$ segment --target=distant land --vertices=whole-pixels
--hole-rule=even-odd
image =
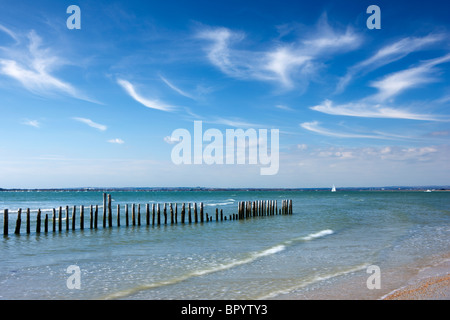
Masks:
[[[84,192],[93,191],[103,191],[107,192],[122,191],[324,191],[332,189],[330,188],[311,188],[313,187],[305,188],[231,188],[197,187],[78,187],[76,188],[9,188],[11,189],[4,188],[0,188],[0,192],[5,191],[5,192],[24,191],[80,191]],[[396,186],[374,187],[337,187],[337,191],[428,191],[426,190],[435,191],[450,191],[450,186],[432,186]]]

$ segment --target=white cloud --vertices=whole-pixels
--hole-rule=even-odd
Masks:
[[[35,31],[30,31],[27,36],[28,44],[27,48],[20,48],[16,45],[8,48],[3,48],[4,55],[0,59],[0,73],[16,80],[22,84],[28,90],[39,95],[49,95],[55,93],[62,93],[78,99],[99,103],[91,99],[67,82],[56,77],[52,72],[57,69],[69,63],[66,60],[54,54],[50,48],[42,48],[42,40]],[[10,35],[17,40],[19,36],[9,31]],[[2,31],[8,30],[3,27]]]
[[[346,74],[342,77],[337,86],[336,92],[342,92],[353,79],[357,75],[366,73],[380,67],[401,59],[413,52],[426,48],[447,38],[444,34],[430,34],[424,37],[407,37],[385,46],[376,52],[373,56],[349,68]]]
[[[348,26],[345,31],[338,31],[337,28],[333,28],[328,22],[327,16],[325,13],[318,21],[316,28],[311,34],[309,38],[302,41],[304,49],[314,53],[325,53],[329,54],[338,51],[349,51],[355,49],[360,46],[362,42],[362,38],[359,34],[355,33],[353,29]]]
[[[145,106],[152,109],[155,109],[163,111],[172,111],[176,108],[175,107],[168,105],[157,100],[151,100],[137,93],[134,86],[128,81],[121,79],[117,79],[117,83],[135,100]]]
[[[204,122],[226,125],[231,127],[242,128],[255,128],[262,127],[260,124],[248,122],[244,120],[236,118],[231,118],[215,117],[214,119],[209,121],[207,120]]]
[[[38,120],[24,120],[22,123],[22,124],[30,126],[37,128],[40,128],[40,124]]]
[[[4,26],[0,24],[0,31],[1,31],[7,34],[18,43],[19,41],[19,40],[16,34],[12,31]]]
[[[369,139],[392,140],[399,140],[412,139],[411,137],[401,136],[383,133],[384,132],[376,132],[376,134],[365,134],[344,132],[340,132],[334,131],[321,127],[317,121],[311,122],[306,122],[299,124],[302,128],[307,130],[321,135],[339,138],[365,138]]]
[[[423,84],[432,82],[437,80],[433,75],[436,71],[435,66],[450,61],[450,54],[445,55],[445,56],[426,61],[420,64],[419,66],[393,73],[380,80],[372,82],[371,86],[377,88],[380,92],[370,97],[370,98],[376,101],[384,101],[398,95],[404,91],[411,88],[418,87]]]
[[[412,160],[419,161],[426,161],[430,160],[433,155],[439,151],[435,146],[427,146],[425,147],[387,147],[379,151],[379,158],[383,160],[406,161]]]
[[[390,118],[416,120],[431,121],[449,121],[448,117],[430,114],[425,114],[411,111],[404,108],[397,108],[389,107],[387,103],[392,102],[394,97],[409,89],[415,88],[427,83],[439,80],[434,76],[437,72],[436,66],[450,61],[450,54],[433,59],[421,62],[418,66],[392,73],[379,80],[371,82],[371,86],[378,89],[378,93],[372,95],[359,100],[359,101],[336,105],[333,105],[332,101],[327,99],[321,104],[309,108],[323,113],[334,115],[373,118]]]
[[[289,44],[277,41],[268,44],[265,49],[253,51],[233,48],[234,44],[243,42],[245,35],[241,32],[235,32],[225,28],[207,28],[196,35],[201,39],[208,40],[211,44],[206,48],[208,60],[224,73],[232,77],[244,79],[275,82],[287,89],[292,89],[298,79],[304,87],[316,73],[319,65],[334,54],[355,49],[361,44],[361,37],[349,28],[344,31],[338,31],[330,27],[325,17],[321,19],[312,36],[306,39],[297,39]]]
[[[378,104],[371,104],[364,102],[349,103],[333,106],[332,101],[326,100],[321,104],[309,108],[311,109],[320,112],[333,115],[373,118],[385,118],[408,119],[413,120],[436,121],[447,121],[441,117],[435,115],[431,115],[414,113],[404,109],[392,108]]]
[[[209,40],[211,44],[207,49],[208,60],[226,74],[236,77],[241,77],[245,75],[244,67],[243,65],[239,66],[240,60],[234,61],[235,58],[230,58],[232,50],[229,47],[232,42],[241,41],[244,37],[243,33],[233,32],[226,28],[209,29],[209,28],[198,33],[197,36],[201,39]]]
[[[276,105],[275,107],[278,109],[289,111],[293,111],[294,110],[290,107],[285,105]]]
[[[169,144],[173,144],[177,143],[181,141],[180,139],[176,139],[171,136],[166,136],[165,138],[164,136],[164,141]]]
[[[170,82],[165,78],[162,76],[160,76],[161,80],[168,86],[176,92],[183,96],[184,96],[191,99],[195,100],[195,98],[190,94],[180,89]]]
[[[108,140],[109,143],[118,144],[124,144],[124,141],[123,140],[119,138],[114,138],[116,139],[112,139]]]
[[[77,121],[85,124],[93,128],[97,129],[101,131],[103,131],[107,130],[107,126],[97,123],[96,123],[91,120],[86,118],[74,117],[73,119]]]
[[[385,146],[383,147],[365,147],[361,148],[355,147],[332,147],[316,149],[310,152],[309,156],[313,158],[327,158],[347,160],[353,159],[363,161],[379,160],[402,161],[413,161],[420,162],[432,160],[433,156],[442,151],[436,146],[414,147],[390,146]]]

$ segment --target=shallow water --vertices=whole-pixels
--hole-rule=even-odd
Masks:
[[[423,192],[339,191],[335,193],[322,191],[207,191],[147,192],[111,192],[114,212],[117,204],[121,205],[121,228],[116,227],[116,216],[112,228],[102,228],[102,192],[0,192],[0,209],[9,208],[9,235],[0,240],[0,299],[269,299],[282,297],[290,293],[321,288],[342,278],[355,275],[360,278],[361,288],[358,294],[363,298],[374,298],[374,292],[366,288],[367,270],[368,265],[376,265],[386,274],[413,264],[427,256],[448,252],[450,241],[450,192]],[[215,218],[215,207],[222,209],[225,215],[237,212],[238,201],[263,200],[278,200],[278,209],[282,199],[293,199],[293,215],[257,217],[242,221],[215,221],[204,223],[181,224],[179,215],[177,224],[157,226],[145,225],[145,205],[165,202],[178,203],[178,216],[181,211],[181,203],[204,202],[206,211]],[[34,224],[29,235],[25,234],[24,223],[20,236],[13,233],[18,208],[30,208],[33,224],[38,209],[51,217],[52,209],[67,206],[71,207],[85,205],[85,230],[66,230],[63,221],[63,231],[35,234]],[[132,203],[141,204],[141,226],[125,226],[123,205]],[[80,289],[70,289],[66,283],[72,274],[66,270],[71,264],[80,267]],[[89,229],[89,208],[90,204],[99,206],[99,229]],[[383,288],[389,290],[389,277],[384,277]],[[22,223],[26,219],[22,212]],[[3,227],[3,213],[0,222]]]

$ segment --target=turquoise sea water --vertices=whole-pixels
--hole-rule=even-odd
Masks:
[[[197,191],[111,192],[114,215],[117,204],[121,204],[121,227],[117,227],[115,215],[112,228],[102,228],[102,209],[99,209],[99,229],[89,229],[89,205],[102,205],[102,192],[0,192],[1,225],[3,230],[3,209],[9,209],[9,234],[0,240],[0,299],[276,299],[299,293],[305,296],[342,278],[354,279],[354,298],[375,299],[401,285],[403,271],[422,267],[416,262],[447,253],[450,246],[450,192],[374,191],[339,191],[334,193],[327,191]],[[85,206],[85,230],[75,230],[61,231],[36,234],[34,225],[29,235],[25,233],[25,209],[30,207],[33,224],[38,207],[51,218],[52,209],[67,206]],[[238,221],[215,221],[215,208],[222,209],[225,215],[237,213],[238,201],[277,200],[279,209],[282,199],[293,199],[293,215],[259,217]],[[157,226],[145,224],[145,204],[166,203],[178,203],[178,224]],[[203,202],[207,213],[213,216],[213,222],[180,224],[181,203]],[[141,204],[141,225],[125,227],[124,204],[132,204]],[[371,265],[380,266],[382,289],[369,291],[366,284],[367,269]],[[67,281],[72,274],[66,271],[72,264],[80,268],[80,289],[69,289]],[[21,235],[15,235],[14,230],[18,207],[23,209]]]

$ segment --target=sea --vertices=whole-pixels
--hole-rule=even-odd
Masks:
[[[198,190],[157,191],[111,190],[113,227],[102,226],[103,190],[72,191],[0,191],[0,225],[3,232],[4,209],[8,209],[9,232],[0,239],[0,300],[30,299],[85,300],[89,299],[164,300],[197,300],[346,299],[379,299],[400,287],[420,271],[447,260],[450,244],[450,192],[339,190],[335,193],[328,190]],[[241,220],[229,219],[230,215],[237,213],[239,201],[276,200],[279,208],[283,199],[292,199],[293,214],[252,217]],[[159,225],[146,224],[144,207],[160,203],[178,203],[178,222]],[[52,231],[52,208],[77,207],[77,228],[66,230],[63,220],[63,230]],[[182,203],[201,203],[213,221],[181,223],[180,215]],[[126,226],[124,208],[127,203],[130,210],[132,204],[141,204],[141,224]],[[38,208],[42,213],[42,224],[46,213],[49,217],[49,231],[37,233],[35,226]],[[92,204],[99,207],[98,229],[90,229],[89,209]],[[20,234],[14,234],[18,208],[22,208],[22,222]],[[25,210],[30,207],[32,226],[29,234],[25,228]],[[85,229],[78,228],[80,206],[84,206]],[[215,208],[222,211],[227,220],[215,221]],[[121,226],[117,227],[116,206],[121,205]]]

